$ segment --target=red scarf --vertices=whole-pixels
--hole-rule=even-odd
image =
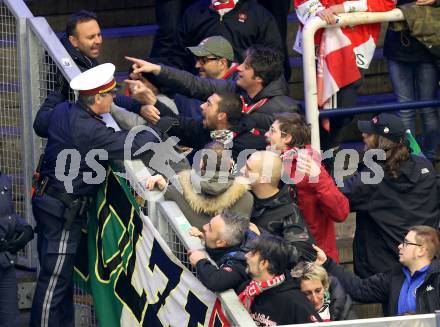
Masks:
[[[222,78],[224,80],[225,80],[229,77],[236,71],[237,71],[239,64],[235,63],[232,63],[231,67],[229,69]]]
[[[264,105],[268,100],[268,98],[264,98],[255,103],[251,105],[247,105],[243,96],[240,96],[242,103],[242,112],[245,113],[250,113],[253,111],[258,109]]]
[[[217,11],[224,10],[224,9],[229,10],[227,9],[232,10],[235,6],[237,1],[232,0],[228,0],[223,3],[219,1],[215,1],[215,2],[211,4],[211,8],[212,8]]]
[[[240,293],[239,298],[242,303],[248,312],[250,312],[251,307],[253,303],[255,297],[259,295],[264,291],[271,288],[275,287],[281,284],[285,281],[285,275],[283,274],[274,277],[268,281],[259,282],[252,280],[247,286],[244,291]]]

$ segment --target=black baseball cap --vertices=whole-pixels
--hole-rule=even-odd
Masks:
[[[382,113],[377,116],[373,117],[370,121],[358,121],[358,129],[363,133],[380,135],[396,143],[401,143],[405,139],[406,133],[406,129],[403,124],[400,118],[394,114]]]

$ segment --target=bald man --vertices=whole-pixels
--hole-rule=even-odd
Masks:
[[[314,261],[316,257],[316,253],[311,246],[315,241],[309,232],[295,200],[293,194],[295,193],[292,186],[281,183],[282,163],[281,158],[276,153],[268,151],[259,151],[253,153],[247,160],[245,165],[241,170],[241,174],[249,179],[251,191],[254,197],[254,204],[251,216],[251,221],[260,229],[282,237],[291,244],[295,246],[298,251],[298,260]]]

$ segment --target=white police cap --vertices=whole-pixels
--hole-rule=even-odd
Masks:
[[[116,82],[114,78],[115,66],[110,63],[105,63],[92,68],[82,73],[74,78],[70,83],[70,87],[74,90],[79,91],[79,94],[88,95],[92,95],[104,93],[108,92],[116,87]]]

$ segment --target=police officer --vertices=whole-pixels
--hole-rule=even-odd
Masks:
[[[25,222],[18,214],[14,213],[12,197],[11,181],[8,176],[0,172],[0,288],[1,292],[0,301],[0,326],[18,326],[18,320],[19,316],[18,309],[17,283],[15,270],[15,266],[16,253],[24,247],[33,237],[33,228]]]
[[[41,177],[32,202],[34,215],[38,229],[38,250],[41,267],[34,296],[31,317],[31,326],[74,326],[73,290],[72,279],[75,255],[80,239],[81,228],[86,225],[86,213],[90,200],[105,179],[107,161],[113,159],[124,159],[124,145],[128,132],[122,131],[116,132],[106,126],[100,115],[109,112],[115,93],[116,83],[113,76],[115,69],[114,64],[103,64],[85,71],[71,81],[70,87],[79,92],[78,102],[72,103],[66,102],[59,104],[62,95],[51,94],[37,113],[34,123],[34,130],[38,136],[48,138],[40,173]],[[136,151],[149,142],[158,142],[158,134],[151,130],[138,133],[133,140],[131,150]]]

